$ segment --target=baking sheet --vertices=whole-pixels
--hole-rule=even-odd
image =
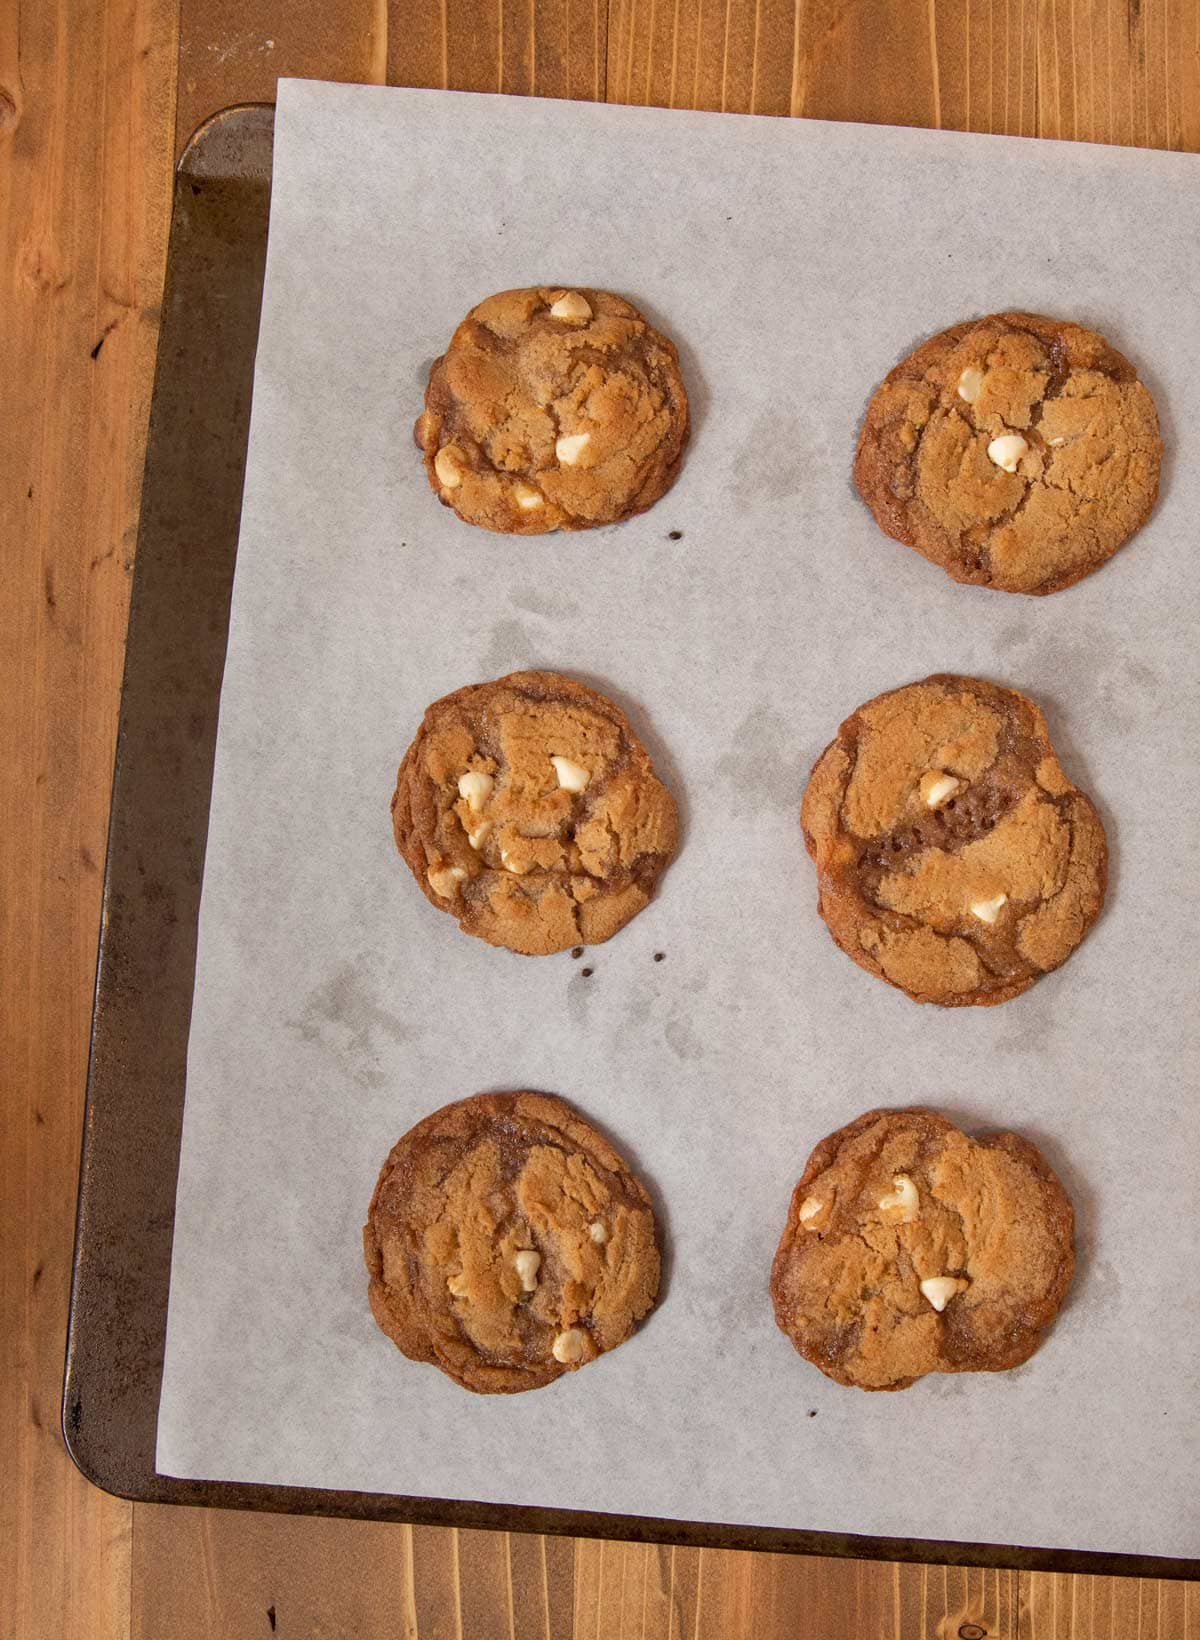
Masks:
[[[1200,416],[1192,277],[1200,171],[1191,158],[1011,140],[285,81],[279,88],[271,240],[204,888],[157,1463],[175,1476],[384,1491],[764,1525],[1157,1554],[1194,1554],[1197,1360],[1196,863],[1195,471],[1172,453]],[[1115,864],[1107,912],[1079,953],[1026,996],[994,1010],[923,1010],[856,969],[825,934],[795,814],[809,765],[846,713],[879,690],[945,667],[1026,688],[1045,706],[1066,767],[1101,805]],[[430,1108],[483,1087],[560,1090],[610,1131],[657,1192],[670,1254],[661,1306],[633,1341],[585,1371],[528,1396],[477,1398],[397,1355],[368,1314],[358,1234],[378,1167],[394,1139]],[[830,1384],[774,1328],[765,1284],[792,1183],[815,1140],[870,1105],[921,1099],[974,1126],[1013,1125],[1041,1144],[1070,1187],[1080,1218],[1080,1273],[1059,1324],[1031,1363],[1007,1375],[927,1379],[901,1395],[869,1396]],[[1092,321],[1138,361],[1157,398],[1170,453],[1157,517],[1102,573],[1046,601],[963,588],[880,534],[849,486],[856,423],[875,380],[921,336],[962,317],[1012,304]],[[457,685],[533,664],[594,681],[627,706],[685,811],[685,843],[651,907],[586,961],[522,959],[469,940],[420,896],[393,849],[387,810],[396,765],[427,702]],[[680,482],[642,519],[588,534],[515,540],[472,530],[434,502],[409,438],[427,367],[467,308],[491,289],[558,280],[624,291],[679,341],[697,433]]]

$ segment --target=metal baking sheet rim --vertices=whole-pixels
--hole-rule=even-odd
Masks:
[[[62,1406],[64,1444],[83,1476],[105,1491],[133,1500],[699,1546],[1121,1576],[1200,1580],[1200,1560],[753,1527],[384,1494],[171,1478],[154,1470],[155,1430],[162,1365],[197,917],[219,699],[238,526],[266,242],[274,108],[250,103],[214,113],[190,138],[177,165],[163,312],[149,431],[115,767],[91,1038]]]

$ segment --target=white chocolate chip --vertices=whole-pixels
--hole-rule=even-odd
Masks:
[[[458,790],[460,797],[467,802],[472,812],[479,812],[492,792],[494,781],[491,775],[481,771],[470,770],[458,778]]]
[[[970,903],[970,912],[978,919],[990,925],[995,923],[1003,906],[1007,903],[1007,895],[1002,892],[991,898]]]
[[[447,489],[453,489],[461,483],[462,475],[461,464],[461,453],[453,446],[446,446],[438,451],[434,461],[435,474],[440,484]]]
[[[500,852],[501,862],[505,869],[514,874],[525,874],[530,868],[529,862],[515,862],[505,849],[501,848]]]
[[[589,1227],[589,1236],[592,1242],[597,1245],[602,1245],[608,1240],[608,1233],[606,1227],[600,1220],[592,1222]]]
[[[808,1196],[801,1204],[799,1211],[799,1222],[813,1229],[817,1228],[814,1221],[824,1212],[825,1205],[817,1196]]]
[[[468,841],[472,849],[478,851],[493,828],[493,821],[485,819],[472,829],[467,830]]]
[[[959,790],[961,783],[956,777],[939,771],[931,771],[922,776],[919,789],[921,796],[927,807],[935,809],[945,802]]]
[[[430,885],[441,898],[451,899],[459,894],[459,884],[469,875],[463,866],[454,866],[430,869],[427,874]]]
[[[946,1276],[939,1276],[922,1280],[919,1284],[920,1291],[934,1309],[941,1314],[950,1299],[958,1293],[966,1290],[969,1284],[965,1279]]]
[[[556,771],[560,788],[574,794],[583,793],[590,781],[590,772],[582,766],[563,756],[554,755],[550,760]]]
[[[1065,437],[1060,436],[1052,438],[1047,441],[1050,446],[1055,448],[1063,446],[1067,442]]]
[[[888,1217],[889,1222],[900,1224],[913,1222],[918,1218],[919,1202],[919,1193],[912,1179],[905,1175],[901,1174],[893,1176],[893,1191],[879,1199],[879,1210]]]
[[[959,397],[969,404],[974,404],[980,396],[984,378],[984,372],[976,366],[967,366],[961,373],[957,386],[957,392]]]
[[[523,1289],[526,1293],[535,1291],[538,1285],[538,1273],[541,1262],[541,1256],[536,1250],[521,1250],[516,1253],[514,1263]]]
[[[581,453],[590,441],[590,433],[580,433],[558,437],[555,450],[557,460],[563,465],[574,465],[578,460]]]
[[[987,454],[990,460],[1007,472],[1015,473],[1021,459],[1029,448],[1026,440],[1019,434],[1005,434],[993,439],[987,447]]]
[[[555,1337],[552,1347],[552,1353],[555,1359],[563,1364],[573,1365],[581,1361],[586,1350],[587,1336],[580,1328],[570,1328]]]
[[[468,1297],[468,1286],[464,1275],[458,1274],[447,1279],[447,1288],[454,1297]]]
[[[514,487],[514,494],[519,508],[523,510],[531,510],[541,507],[544,503],[544,498],[539,490],[531,486],[520,484]]]
[[[588,320],[592,317],[592,310],[586,299],[579,292],[569,291],[557,299],[550,307],[550,314],[552,318],[580,322]]]

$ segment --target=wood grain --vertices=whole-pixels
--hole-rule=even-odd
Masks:
[[[387,80],[391,84],[587,100],[604,99],[607,15],[604,0],[432,0],[391,0],[387,56]]]
[[[1036,131],[1038,0],[1014,0],[994,6],[987,0],[884,0],[871,4],[844,0],[663,0],[611,0],[609,30],[609,97],[615,101],[1029,135]]]
[[[1039,35],[1040,135],[1194,151],[1200,147],[1200,19],[1195,4],[1159,0],[1157,4],[1120,3],[1116,0],[1054,0],[1045,6],[1044,23]]]
[[[0,434],[0,648],[5,674],[0,687],[0,1102],[0,1413],[4,1452],[0,1505],[0,1634],[17,1640],[44,1635],[125,1636],[128,1631],[131,1510],[84,1484],[65,1457],[58,1428],[74,1199],[111,770],[145,425],[153,363],[170,197],[175,37],[172,0],[113,0],[106,6],[34,0],[0,8],[0,354],[6,391]]]
[[[126,1505],[89,1489],[66,1460],[57,1426],[75,1175],[113,738],[173,156],[202,119],[231,102],[270,99],[279,74],[920,125],[1200,150],[1200,0],[0,0],[0,221],[7,286],[0,307],[0,353],[11,392],[0,427],[0,734],[5,751],[0,788],[0,1397],[8,1465],[0,1492],[0,1640],[391,1636],[434,1640],[954,1640],[962,1628],[1005,1640],[1200,1640],[1200,1585],[838,1561]]]
[[[1021,1612],[1020,1640],[1177,1640],[1200,1640],[1200,1585],[1190,1583],[1041,1574],[1021,1576],[1020,1608]]]
[[[284,76],[378,84],[384,80],[387,25],[387,0],[294,0],[174,0],[179,19],[176,155],[203,120],[221,108],[237,103],[274,101],[277,78]]]
[[[130,1640],[212,1640],[277,1635],[283,1640],[352,1636],[418,1636],[438,1628],[419,1630],[413,1612],[413,1582],[407,1530],[376,1523],[313,1520],[299,1517],[137,1506],[133,1544]]]
[[[963,1623],[982,1626],[989,1640],[1018,1640],[1018,1574],[946,1567],[927,1569],[824,1559],[464,1531],[138,1507],[133,1556],[133,1640],[186,1640],[272,1632],[296,1640],[341,1633],[374,1636],[396,1633],[422,1640],[787,1640],[811,1634],[823,1640],[858,1640],[876,1635],[894,1640],[951,1640]]]
[[[313,1640],[330,1635],[405,1636],[408,1640],[876,1640],[956,1640],[963,1629],[976,1640],[1200,1640],[1200,1587],[1190,1584],[886,1564],[489,1533],[138,1507],[133,1558],[133,1640],[204,1640],[213,1635],[279,1634],[286,1640]]]

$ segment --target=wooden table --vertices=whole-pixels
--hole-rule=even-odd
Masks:
[[[923,125],[1200,150],[1200,0],[566,0],[0,0],[0,379],[6,394],[0,413],[0,744],[4,749],[0,819],[0,1407],[0,1640],[203,1640],[404,1635],[413,1640],[702,1640],[955,1640],[1200,1640],[1200,1586],[781,1557],[135,1506],[92,1490],[65,1458],[58,1411],[79,1140],[113,745],[175,154],[202,118],[234,101],[271,100],[280,74]]]

